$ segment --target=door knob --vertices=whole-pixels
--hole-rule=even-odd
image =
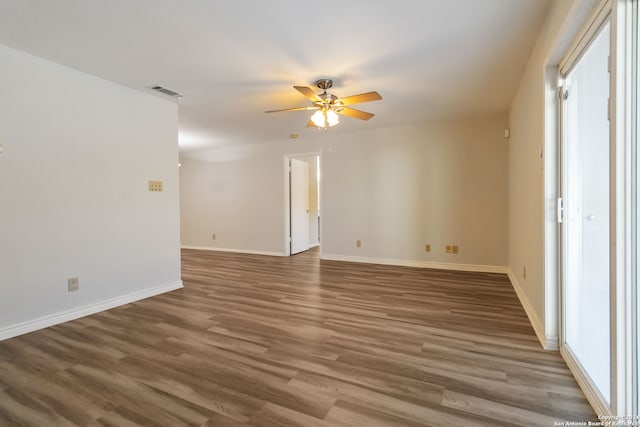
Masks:
[[[585,218],[589,221],[591,221],[595,219],[595,215],[589,215]]]

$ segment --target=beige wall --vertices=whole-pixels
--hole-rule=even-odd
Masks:
[[[475,119],[439,122],[417,127],[394,128],[346,136],[332,147],[325,161],[327,168],[323,173],[325,188],[323,254],[394,260],[408,260],[444,263],[501,266],[507,263],[507,215],[507,147],[504,135],[507,117],[499,115]],[[445,244],[458,244],[459,255],[444,254]],[[431,244],[431,253],[425,253],[424,244]],[[362,248],[355,247],[355,240],[362,240]]]
[[[504,138],[507,115],[495,115],[471,119],[435,122],[416,127],[411,126],[349,133],[330,133],[311,138],[214,150],[206,154],[207,161],[189,159],[188,153],[182,157],[181,187],[182,245],[194,247],[211,247],[282,254],[284,246],[284,192],[283,159],[285,154],[322,151],[322,256],[386,262],[440,263],[482,266],[505,266],[507,261],[507,143]],[[444,254],[444,244],[457,244],[461,250],[458,255]],[[424,244],[431,244],[432,252],[425,253]],[[212,232],[218,233],[216,242],[209,239]],[[354,246],[357,239],[362,241],[361,249]]]
[[[570,45],[585,18],[594,6],[597,0],[563,0],[554,2],[536,43],[512,103],[509,119],[511,134],[509,145],[509,234],[509,266],[511,278],[537,334],[544,346],[557,347],[558,328],[557,229],[555,212],[557,191],[556,173],[557,131],[554,69]]]

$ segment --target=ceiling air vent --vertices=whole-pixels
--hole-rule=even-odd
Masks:
[[[181,98],[184,96],[183,95],[179,93],[164,87],[158,85],[154,85],[149,87],[151,88],[151,89],[169,96],[177,98]]]

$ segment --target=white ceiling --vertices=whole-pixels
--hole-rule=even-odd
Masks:
[[[319,132],[306,126],[310,111],[264,114],[265,110],[311,105],[292,85],[310,85],[321,76],[335,79],[331,92],[340,97],[375,90],[382,94],[383,100],[354,106],[377,115],[367,122],[345,117],[330,133],[417,123],[427,120],[505,112],[508,108],[551,0],[325,0],[318,2],[299,0],[0,0],[0,43],[139,90],[156,83],[184,94],[180,104],[180,150],[193,150],[223,145],[287,139],[290,133],[299,133],[301,138]]]

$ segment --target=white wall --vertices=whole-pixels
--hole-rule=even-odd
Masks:
[[[216,150],[210,153],[207,161],[194,161],[185,157],[181,158],[180,179],[181,234],[182,246],[205,248],[215,248],[276,254],[282,253],[284,246],[284,157],[283,146],[265,145],[244,145]],[[216,234],[216,241],[212,240],[212,234]]]
[[[173,103],[96,78],[23,53],[0,46],[0,143],[3,148],[0,159],[0,339],[41,327],[104,308],[180,286],[178,173],[177,168],[177,106]],[[146,191],[149,179],[164,180],[164,192],[152,193]],[[67,277],[79,277],[80,287],[78,292],[67,293]]]
[[[510,276],[538,336],[545,347],[557,347],[558,328],[557,307],[557,229],[555,212],[556,190],[556,113],[553,109],[555,101],[553,70],[568,48],[586,16],[597,0],[564,0],[554,2],[533,50],[511,106],[509,121],[511,136],[509,144],[509,260]]]
[[[507,261],[507,143],[504,138],[507,115],[496,115],[464,120],[436,122],[417,127],[410,126],[349,133],[331,133],[311,138],[214,150],[205,154],[207,161],[190,159],[187,154],[182,158],[181,185],[182,244],[186,246],[243,250],[281,254],[284,246],[284,189],[282,165],[284,155],[322,151],[322,212],[321,249],[324,257],[385,262],[486,266],[505,266]],[[458,255],[444,254],[445,244],[457,244],[461,250]],[[426,254],[424,244],[430,244],[433,250]],[[362,248],[355,247],[356,239],[362,240]],[[219,239],[210,241],[214,231]]]

